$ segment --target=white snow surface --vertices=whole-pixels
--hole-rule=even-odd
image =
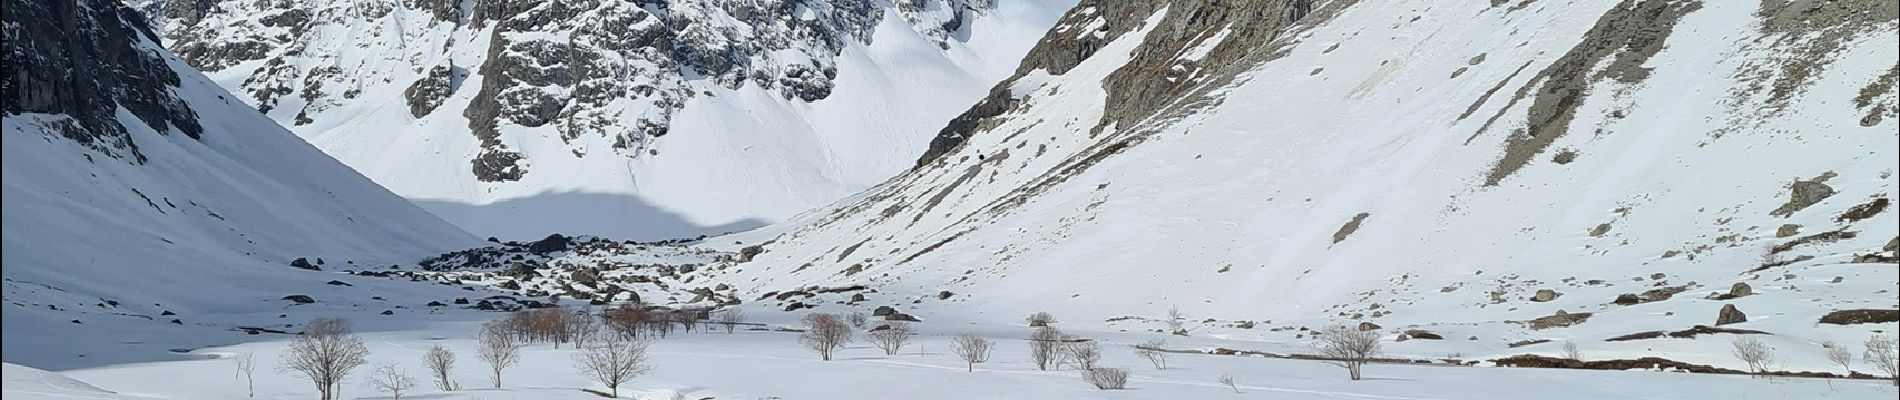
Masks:
[[[1159,320],[1171,306],[1186,314],[1190,334],[1245,342],[1241,347],[1307,342],[1302,328],[1367,321],[1383,326],[1390,354],[1430,358],[1455,352],[1481,359],[1525,353],[1555,355],[1565,341],[1577,341],[1595,357],[1658,357],[1741,369],[1729,350],[1735,334],[1609,342],[1615,336],[1715,324],[1718,309],[1733,303],[1749,320],[1722,328],[1757,330],[1784,355],[1777,369],[1829,371],[1820,342],[1856,343],[1896,329],[1892,323],[1837,325],[1816,322],[1835,309],[1897,309],[1895,264],[1855,262],[1858,255],[1881,254],[1900,229],[1891,209],[1857,223],[1836,219],[1851,207],[1896,197],[1895,89],[1888,85],[1873,101],[1889,105],[1885,120],[1869,127],[1858,123],[1868,111],[1849,101],[1900,60],[1892,22],[1853,36],[1779,115],[1754,112],[1766,95],[1736,96],[1750,82],[1742,67],[1772,62],[1750,2],[1704,2],[1677,25],[1664,48],[1644,65],[1653,73],[1639,85],[1597,80],[1566,135],[1496,187],[1483,184],[1509,133],[1522,127],[1529,97],[1515,104],[1490,131],[1465,141],[1528,80],[1570,48],[1616,1],[1536,2],[1519,11],[1471,3],[1417,1],[1354,5],[1330,21],[1294,33],[1287,56],[1267,62],[1207,95],[1218,101],[1184,114],[1091,133],[1104,113],[1103,78],[1123,65],[1144,35],[1126,34],[1060,77],[1032,77],[1037,94],[935,164],[783,225],[707,240],[713,246],[764,244],[764,252],[729,278],[742,291],[766,292],[809,285],[866,284],[881,291],[869,303],[895,305],[928,321],[1007,322],[1040,310],[1095,328],[1162,331]],[[1836,194],[1788,217],[1769,215],[1789,198],[1789,183],[1829,173]],[[1061,180],[1050,179],[1126,131],[1153,135]],[[1527,321],[1561,312],[1594,314],[1575,326],[1532,330]],[[1687,287],[1669,300],[1625,306],[1611,300],[1664,287]],[[1853,238],[1811,241],[1765,259],[1767,247],[1834,230],[1856,232]],[[1469,119],[1456,116],[1528,62]],[[1751,285],[1755,294],[1731,300],[1712,299],[1738,282]],[[1432,330],[1447,339],[1395,341],[1408,329]],[[1354,232],[1335,243],[1334,234],[1361,212],[1368,215]],[[1579,154],[1567,165],[1550,161],[1559,148]],[[1562,294],[1547,303],[1530,300],[1542,288]],[[1782,224],[1800,224],[1797,236],[1775,237]]]
[[[290,268],[293,258],[325,259],[325,270],[406,263],[441,252],[481,244],[474,237],[380,187],[253,110],[152,43],[144,42],[145,49],[161,54],[181,76],[173,94],[195,110],[205,131],[199,141],[175,131],[163,136],[121,107],[118,118],[148,161],[142,164],[93,151],[44,127],[69,118],[63,115],[27,114],[6,116],[3,123],[3,231],[5,360],[51,367],[72,364],[71,353],[96,355],[84,364],[149,357],[135,353],[109,354],[111,345],[148,344],[159,349],[202,339],[172,341],[152,337],[173,328],[173,317],[226,329],[193,316],[211,314],[275,313],[283,307],[282,295],[327,290],[328,275]],[[160,316],[169,310],[182,316]]]

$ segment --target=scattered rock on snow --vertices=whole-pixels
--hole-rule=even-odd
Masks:
[[[1715,324],[1717,326],[1742,322],[1746,322],[1746,315],[1738,309],[1732,304],[1726,304],[1719,312],[1717,320]]]

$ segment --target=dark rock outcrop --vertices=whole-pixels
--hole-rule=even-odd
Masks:
[[[158,37],[138,13],[115,0],[35,1],[28,0],[6,0],[3,20],[6,27],[4,72],[0,72],[0,103],[7,114],[39,113],[65,116],[39,121],[49,131],[111,157],[129,157],[140,164],[145,160],[130,135],[115,114],[120,107],[163,135],[178,132],[197,140],[204,131],[194,110],[172,93],[181,83],[179,74],[173,70]]]
[[[1725,304],[1719,312],[1715,324],[1717,326],[1743,322],[1747,321],[1746,315],[1732,304]]]
[[[1892,324],[1900,321],[1900,310],[1894,309],[1856,309],[1852,310],[1841,310],[1830,312],[1819,319],[1820,323],[1844,325],[1854,324],[1877,323]]]

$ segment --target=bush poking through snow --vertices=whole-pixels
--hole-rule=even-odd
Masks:
[[[1030,327],[1043,327],[1048,326],[1057,322],[1055,318],[1052,314],[1045,312],[1036,312],[1027,317],[1026,321]]]
[[[1316,349],[1332,363],[1348,370],[1351,380],[1360,380],[1362,376],[1362,368],[1370,359],[1380,351],[1379,332],[1372,330],[1361,330],[1351,326],[1341,324],[1329,326],[1317,335]]]
[[[1582,359],[1582,354],[1578,345],[1573,341],[1566,341],[1562,348],[1563,354],[1565,358],[1581,361]]]
[[[517,341],[514,333],[498,321],[485,324],[477,339],[478,359],[489,365],[494,389],[502,388],[502,380],[503,370],[508,367],[519,363],[521,343]]]
[[[1223,374],[1219,379],[1219,382],[1224,385],[1229,387],[1237,394],[1242,392],[1237,388],[1237,385],[1233,377],[1230,375]]]
[[[319,389],[320,399],[325,400],[333,399],[342,379],[352,370],[366,363],[369,352],[361,338],[353,334],[347,321],[339,318],[317,318],[306,324],[303,332],[293,340],[283,353],[283,369],[307,376]]]
[[[799,337],[799,342],[820,355],[823,360],[829,361],[838,350],[851,341],[852,331],[850,326],[841,318],[834,314],[820,313],[813,313],[803,317],[802,322],[808,327]]]
[[[1120,368],[1095,368],[1082,370],[1081,374],[1084,380],[1100,390],[1118,390],[1125,389],[1129,373],[1126,369]]]
[[[1774,349],[1753,337],[1747,337],[1733,341],[1733,356],[1747,364],[1750,373],[1760,376],[1775,359]]]
[[[1064,347],[1067,354],[1065,358],[1074,365],[1077,369],[1086,370],[1094,370],[1101,360],[1102,354],[1101,347],[1097,341],[1083,339],[1085,340],[1073,341],[1069,342]]]
[[[868,317],[866,314],[858,312],[852,312],[846,316],[846,319],[852,327],[859,329],[865,329],[868,322]]]
[[[590,345],[582,346],[574,356],[575,367],[585,376],[609,388],[611,397],[618,398],[617,391],[619,386],[637,376],[651,371],[646,351],[648,346],[648,341],[628,338],[608,332],[596,332]]]
[[[416,381],[411,377],[403,373],[391,364],[383,364],[376,369],[369,378],[366,383],[380,392],[389,393],[394,400],[400,400],[404,392],[417,386]]]
[[[1163,370],[1167,368],[1167,354],[1164,350],[1167,346],[1166,340],[1162,339],[1155,339],[1147,341],[1136,347],[1136,354],[1144,359],[1148,360],[1158,370]]]
[[[908,322],[892,321],[866,334],[867,339],[885,351],[887,355],[895,355],[916,335]]]
[[[993,347],[993,342],[971,333],[965,333],[954,339],[953,346],[954,351],[960,358],[966,362],[966,372],[973,372],[974,364],[987,362]]]
[[[430,370],[437,388],[444,391],[459,390],[459,386],[451,377],[456,358],[455,354],[444,346],[437,344],[430,348],[423,356],[424,365]]]
[[[1854,355],[1844,346],[1832,341],[1825,341],[1822,345],[1829,361],[1834,364],[1839,365],[1843,368],[1844,372],[1843,376],[1852,376],[1853,372],[1851,367]]]
[[[1167,312],[1166,321],[1170,334],[1183,335],[1187,335],[1184,327],[1185,317],[1180,311],[1177,306],[1171,306]]]
[[[1900,351],[1896,351],[1896,339],[1890,336],[1882,335],[1875,335],[1865,342],[1864,347],[1863,357],[1869,364],[1873,364],[1877,369],[1885,373],[1894,380],[1895,386],[1900,386]]]
[[[1058,358],[1062,356],[1063,350],[1063,340],[1065,336],[1062,331],[1054,327],[1044,326],[1036,329],[1028,340],[1031,361],[1037,365],[1039,370],[1047,370],[1052,366],[1059,364]]]

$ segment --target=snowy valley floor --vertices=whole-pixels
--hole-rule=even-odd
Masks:
[[[622,387],[622,398],[665,399],[1396,399],[1893,399],[1897,388],[1879,380],[1753,379],[1743,376],[1640,371],[1598,371],[1372,364],[1364,381],[1349,381],[1342,369],[1314,361],[1189,354],[1171,354],[1167,370],[1157,370],[1133,353],[1133,344],[1162,336],[1136,333],[1070,332],[1104,341],[1104,365],[1132,370],[1128,390],[1098,391],[1082,381],[1075,370],[1039,371],[1029,361],[1023,337],[1029,328],[1021,326],[971,326],[926,322],[917,341],[898,355],[887,356],[859,337],[833,361],[824,361],[796,344],[796,332],[752,331],[679,334],[654,342],[649,350],[655,370]],[[390,397],[364,385],[364,377],[378,364],[392,363],[417,379],[419,386],[404,399],[599,399],[579,389],[604,389],[575,373],[570,345],[557,350],[544,343],[523,348],[523,363],[507,370],[502,389],[492,389],[484,365],[476,361],[472,338],[482,318],[500,314],[467,313],[468,320],[431,323],[419,330],[361,332],[372,353],[369,365],[355,371],[344,384],[342,399],[381,399]],[[317,397],[309,381],[276,369],[285,340],[272,340],[190,351],[185,360],[113,365],[50,373],[13,364],[5,366],[5,399],[245,399],[244,381],[237,378],[235,356],[249,353],[256,358],[256,399],[304,399]],[[447,393],[432,388],[420,359],[424,350],[439,342],[460,355],[454,376],[466,389]],[[950,338],[967,329],[999,342],[991,360],[970,373],[951,351]],[[1228,342],[1214,339],[1172,337],[1173,347],[1259,347],[1259,343]],[[1222,375],[1234,376],[1239,394],[1218,382]]]

